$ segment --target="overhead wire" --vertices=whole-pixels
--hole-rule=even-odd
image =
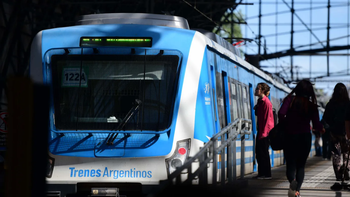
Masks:
[[[257,39],[258,35],[257,36],[251,27],[250,27],[247,21],[244,21],[247,23],[245,24],[248,29],[249,27],[249,29],[253,35],[254,35]],[[288,75],[286,72],[284,67],[280,64],[277,65],[280,65],[276,67],[280,67],[281,68],[283,73],[286,74],[287,77]],[[264,61],[268,61],[268,60],[264,58],[261,54],[258,54],[259,58],[263,59]],[[266,51],[270,51],[266,46],[262,45],[262,46],[265,50]],[[258,45],[258,47],[262,47],[260,46],[259,46],[259,42],[258,44],[256,40],[253,41]],[[280,57],[279,59],[278,57],[277,59],[281,61]],[[282,62],[286,63],[286,62],[282,60]],[[257,54],[256,51],[255,53]],[[246,47],[248,47],[247,45]]]
[[[323,48],[326,47],[322,44],[328,41],[321,41],[314,33],[312,29],[308,27],[308,25],[297,15],[299,14],[294,13],[295,15],[305,27],[307,30],[304,31],[309,31],[313,37],[315,37],[318,42],[304,45],[301,45],[293,47],[295,49],[310,46],[316,45],[320,44]],[[258,37],[250,25],[251,24],[247,22],[248,17],[245,17],[246,25],[246,26],[255,37],[258,38]],[[338,40],[342,39],[347,38],[349,44],[349,38],[350,36],[348,32],[348,35],[344,36],[342,36],[330,39],[331,40]],[[337,28],[344,28],[349,27],[349,21],[347,24],[344,23],[338,24],[342,26],[332,27],[332,29]],[[258,47],[263,47],[265,51],[272,51],[266,46],[268,45],[263,45],[259,46],[259,44],[255,41],[254,43],[258,45]],[[283,0],[283,3],[286,4],[289,9],[291,9],[287,2]],[[345,5],[344,2],[337,2],[342,4],[340,5],[334,5],[336,6],[341,6]],[[284,59],[276,58],[278,59],[284,63],[289,64],[283,60]],[[264,37],[271,36],[275,36],[278,34],[270,34],[272,35],[262,36]],[[324,4],[328,2],[326,2],[316,2],[319,4]],[[350,3],[349,0],[346,4],[349,8]],[[279,67],[283,70],[286,69],[281,66]],[[249,44],[246,44],[246,47],[249,48]],[[337,3],[333,1],[332,4],[332,8],[333,6],[334,8],[333,3]],[[348,68],[347,73],[349,72],[349,66],[348,64]],[[264,60],[263,56],[259,56]],[[307,2],[308,5],[311,2]],[[275,13],[278,13],[277,9]],[[300,68],[303,70],[306,68]],[[347,30],[349,33],[349,28]],[[316,8],[320,8],[322,7],[318,7]],[[348,22],[349,20],[349,18],[348,17]],[[266,3],[265,1],[264,4]],[[349,60],[348,63],[349,64]]]

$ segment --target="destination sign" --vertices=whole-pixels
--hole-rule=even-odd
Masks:
[[[80,46],[83,47],[92,47],[111,46],[131,47],[151,47],[152,45],[152,38],[148,37],[148,38],[125,37],[81,37],[80,42]]]

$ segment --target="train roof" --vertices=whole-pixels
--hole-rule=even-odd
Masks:
[[[84,15],[77,20],[76,25],[80,25],[103,24],[133,24],[148,25],[163,26],[177,28],[185,29],[189,29],[189,25],[186,19],[182,17],[177,16],[165,15],[154,14],[136,13],[106,13],[102,14],[98,14]]]
[[[198,31],[205,35],[207,37],[216,42],[220,45],[232,52],[236,55],[240,57],[242,57],[242,55],[239,49],[228,42],[225,39],[214,33],[206,30],[200,29],[191,29],[197,31]]]
[[[285,91],[289,93],[291,90],[290,88],[283,84],[282,84],[280,80],[277,80],[274,78],[278,76],[273,77],[256,67],[250,64],[239,56],[233,53],[229,50],[223,46],[219,44],[213,40],[206,36],[207,44],[210,48],[212,48],[220,53],[221,53],[228,57],[232,60],[239,63],[241,66],[250,71],[256,74],[272,84],[278,88]]]
[[[83,15],[77,20],[76,25],[108,24],[135,24],[146,25],[163,26],[175,28],[186,29],[190,29],[189,25],[186,19],[182,17],[169,15],[165,15],[144,13],[102,13],[104,14],[99,14]],[[218,35],[208,31],[200,29],[191,29],[202,33],[206,37],[208,46],[224,54],[241,65],[248,70],[255,73],[261,77],[265,79],[280,89],[290,92],[290,88],[281,83],[282,80],[278,77],[267,74],[258,68],[253,66],[243,59],[239,49],[234,46]]]

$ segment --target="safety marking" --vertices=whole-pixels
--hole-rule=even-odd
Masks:
[[[331,166],[329,167],[323,171],[315,175],[310,178],[306,179],[304,179],[302,186],[302,189],[307,189],[324,188],[329,189],[331,185],[333,185],[335,182],[335,178],[334,173],[333,166]],[[285,181],[276,185],[276,187],[283,188],[289,188],[289,180]],[[307,177],[308,172],[305,173],[305,178],[308,178]]]
[[[317,174],[309,179],[305,180],[302,186],[302,188],[320,188],[321,185],[321,184],[326,182],[333,183],[334,183],[335,180],[332,180],[326,181],[330,175],[334,177],[334,173],[333,166],[330,166],[325,170]],[[321,187],[322,188],[324,188],[324,186]]]

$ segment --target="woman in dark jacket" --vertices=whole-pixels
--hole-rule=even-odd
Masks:
[[[311,139],[310,120],[314,130],[324,133],[323,125],[320,123],[316,97],[314,91],[312,84],[307,80],[301,80],[292,91],[284,100],[278,114],[279,121],[286,121],[286,141],[284,150],[284,154],[286,159],[286,176],[290,183],[290,188],[288,194],[289,197],[300,197],[300,189],[304,179],[304,173],[305,165],[311,149]]]
[[[345,122],[346,110],[349,102],[349,98],[348,93],[346,86],[342,83],[338,83],[334,88],[332,96],[330,100],[327,104],[323,117],[322,121],[326,129],[330,134],[331,150],[332,161],[336,179],[339,181],[341,181],[344,170],[346,163],[348,157],[349,151],[347,144],[347,139],[345,131]],[[345,170],[344,178],[349,180],[349,172],[348,174],[349,165]],[[343,162],[340,161],[343,160]]]

